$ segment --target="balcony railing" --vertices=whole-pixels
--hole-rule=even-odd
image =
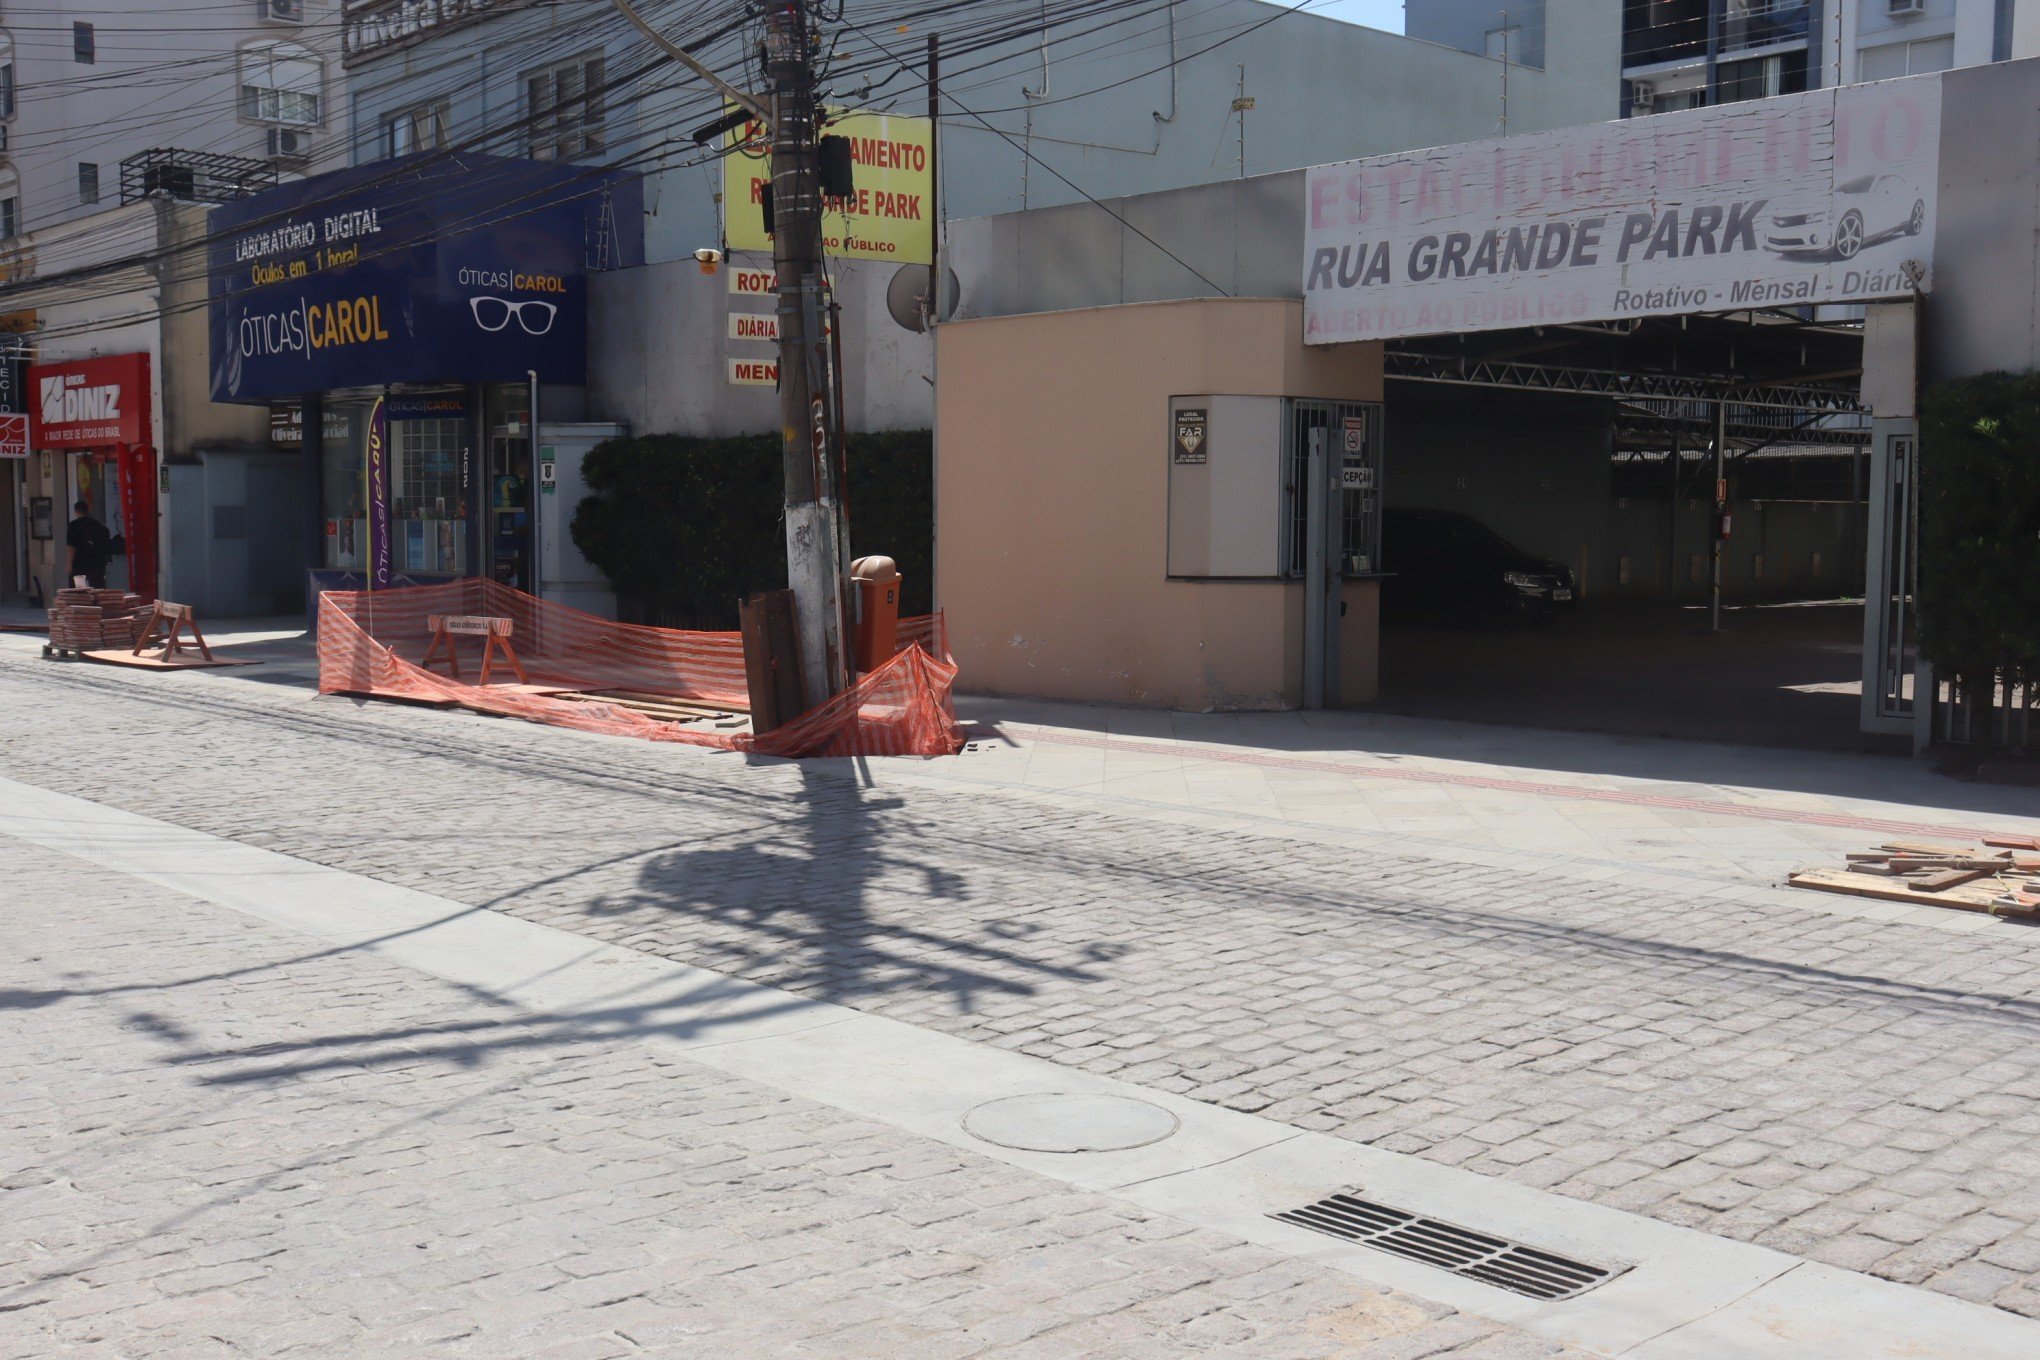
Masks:
[[[166,196],[177,200],[217,204],[243,198],[275,186],[279,182],[276,168],[266,161],[178,148],[153,148],[121,161],[120,192],[123,206],[153,196]]]

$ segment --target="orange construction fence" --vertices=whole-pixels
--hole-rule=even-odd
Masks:
[[[558,697],[563,693],[662,695],[743,709],[749,705],[741,638],[736,632],[681,631],[623,624],[536,598],[491,580],[470,578],[442,584],[368,592],[323,592],[319,597],[317,640],[320,693],[343,693],[456,704],[473,710],[584,730],[778,756],[947,755],[961,750],[962,736],[951,699],[955,674],[941,614],[901,620],[899,653],[828,702],[768,734],[727,733],[657,720],[621,704]],[[483,616],[511,619],[510,640],[525,670],[524,683],[480,685],[425,669],[434,616]]]

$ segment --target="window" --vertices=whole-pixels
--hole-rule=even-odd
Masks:
[[[1513,25],[1487,31],[1485,53],[1489,58],[1504,60],[1520,64],[1522,56],[1522,31],[1520,26]]]
[[[100,198],[99,166],[95,163],[81,163],[77,166],[78,191],[81,204],[97,204]]]
[[[93,23],[83,22],[73,22],[73,38],[74,62],[81,64],[94,64],[96,60],[95,31]]]
[[[12,118],[16,111],[14,75],[14,67],[12,59],[0,63],[0,119]]]
[[[1923,41],[1895,43],[1864,49],[1859,53],[1859,79],[1868,82],[1949,69],[1953,66],[1953,37],[1942,37]]]
[[[448,129],[450,125],[450,101],[441,101],[416,107],[385,118],[383,125],[384,155],[395,157],[442,148],[448,144]]]
[[[0,238],[13,238],[19,234],[18,200],[10,188],[0,200]]]
[[[1723,104],[1784,94],[1803,92],[1807,87],[1807,53],[1802,51],[1722,63],[1719,67],[1719,102]]]
[[[322,117],[323,64],[317,56],[302,47],[282,42],[268,42],[242,49],[240,56],[240,84],[243,117],[263,122],[299,126],[318,125]]]
[[[525,75],[527,99],[525,111],[530,125],[530,155],[536,159],[572,159],[604,150],[604,58],[595,55]]]

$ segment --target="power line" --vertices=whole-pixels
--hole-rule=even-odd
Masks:
[[[1153,237],[1060,172],[1037,157],[1033,157],[1034,161],[1063,184],[1167,256],[1220,295],[1230,297],[1231,293]],[[1032,153],[1013,138],[984,119],[978,112],[950,99],[948,101],[1023,154],[1031,157]],[[904,66],[905,61],[866,31],[865,38],[894,61]]]

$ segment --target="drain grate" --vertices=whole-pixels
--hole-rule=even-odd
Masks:
[[[1518,1243],[1345,1194],[1336,1194],[1302,1208],[1275,1213],[1270,1217],[1410,1259],[1539,1300],[1559,1300],[1572,1297],[1611,1278],[1617,1271],[1580,1263]]]

